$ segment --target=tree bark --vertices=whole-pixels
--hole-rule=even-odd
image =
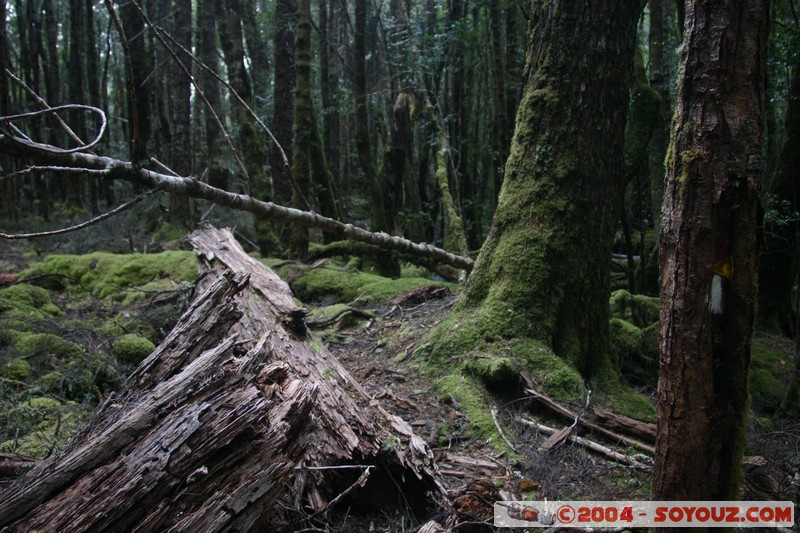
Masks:
[[[311,25],[310,0],[297,0],[297,28],[295,44],[295,110],[293,131],[292,164],[293,185],[291,206],[301,210],[310,209],[310,172],[313,104],[311,98]],[[289,250],[290,258],[305,261],[308,255],[309,234],[307,227],[295,226],[290,229]]]
[[[205,145],[204,155],[202,163],[206,166],[208,183],[215,187],[228,190],[228,172],[225,167],[223,133],[214,119],[211,110],[203,106],[203,129]],[[197,4],[198,50],[199,59],[214,72],[218,72],[219,68],[218,54],[216,45],[217,19],[215,11],[215,1],[206,0]],[[210,73],[204,69],[199,73],[200,87],[212,110],[219,115],[222,111],[219,81]],[[225,118],[220,115],[221,120]]]
[[[769,0],[742,2],[730,0],[686,1],[682,66],[671,144],[667,157],[667,184],[660,244],[661,270],[660,368],[658,390],[658,434],[654,486],[655,500],[738,500],[748,401],[747,380],[756,297],[755,278],[758,260],[759,186],[761,171],[762,131]]]
[[[275,20],[276,30],[274,38],[275,58],[275,83],[274,92],[273,133],[287,155],[289,165],[293,161],[292,146],[292,131],[294,118],[295,66],[294,50],[296,35],[296,20],[297,5],[296,0],[277,0],[275,4]],[[273,180],[274,201],[282,205],[289,205],[292,195],[292,181],[291,170],[284,161],[277,147],[273,146],[270,157]]]
[[[390,232],[393,228],[384,204],[384,191],[379,179],[377,167],[375,163],[372,144],[370,138],[367,76],[366,65],[367,43],[366,34],[367,0],[355,0],[354,40],[353,49],[353,80],[356,104],[355,116],[356,144],[359,165],[363,174],[363,178],[369,197],[371,210],[370,227],[371,231],[385,231]]]
[[[589,376],[607,361],[609,337],[609,278],[607,270],[598,266],[608,264],[620,200],[622,150],[637,23],[642,4],[638,2],[600,1],[588,3],[537,1],[533,3],[525,88],[499,202],[491,231],[456,310],[470,318],[484,339],[523,338],[540,340]]]
[[[181,175],[191,174],[193,167],[192,163],[191,122],[191,81],[177,63],[173,60],[170,64],[169,78],[171,87],[169,92],[171,117],[170,168]],[[192,7],[191,0],[173,0],[172,37],[187,50],[191,49]],[[172,222],[187,227],[192,227],[194,218],[191,198],[171,194],[170,201],[170,218]],[[185,55],[177,54],[183,59]],[[184,60],[184,65],[189,61]]]
[[[203,261],[205,273],[197,285],[195,298],[170,334],[128,379],[121,392],[106,401],[90,426],[78,435],[64,451],[40,464],[0,495],[0,526],[14,530],[125,531],[192,531],[249,530],[255,527],[286,525],[283,508],[319,510],[357,479],[362,470],[335,468],[341,464],[366,465],[373,470],[355,497],[370,502],[378,495],[385,506],[401,503],[400,491],[421,496],[427,491],[442,491],[430,451],[402,419],[370,406],[367,395],[332,355],[305,329],[304,310],[295,305],[287,285],[265,266],[249,257],[235,241],[230,231],[207,228],[194,233],[189,239]]]

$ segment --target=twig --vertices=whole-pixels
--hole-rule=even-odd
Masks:
[[[303,471],[313,471],[336,470],[357,469],[364,470],[369,469],[374,467],[374,465],[338,465],[334,466],[319,466],[315,467],[299,466],[295,467],[294,470]]]
[[[70,138],[79,144],[84,145],[84,141],[74,132],[48,104],[45,100],[19,78],[13,74],[10,70],[6,68],[4,73],[8,76],[27,92],[32,99],[44,109],[47,109],[53,111],[53,115],[56,120],[61,126]]]
[[[509,440],[506,436],[499,422],[498,417],[498,410],[492,407],[491,412],[494,423],[501,437],[504,441],[509,447],[512,451],[517,452],[516,448],[514,446]]]
[[[585,438],[570,434],[567,439],[596,452],[601,454],[610,459],[623,464],[638,468],[647,469],[650,467],[641,463],[627,455],[620,453],[600,444]],[[550,435],[555,434],[558,430],[525,418],[520,417],[517,420],[524,424],[534,428],[543,433]]]
[[[129,201],[108,212],[100,215],[82,223],[69,227],[56,230],[42,232],[22,234],[8,234],[0,232],[0,238],[11,240],[44,237],[68,233],[82,229],[106,219],[134,205],[152,194],[156,190],[150,190],[141,194]]]
[[[372,466],[368,466],[354,483],[344,491],[331,500],[330,502],[321,509],[303,519],[304,523],[310,521],[321,514],[325,512],[358,487],[363,487],[370,475]]]

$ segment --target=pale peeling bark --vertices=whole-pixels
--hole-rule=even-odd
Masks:
[[[369,398],[336,359],[307,332],[303,320],[305,310],[296,306],[287,285],[262,264],[247,256],[228,230],[208,228],[194,233],[189,239],[204,261],[206,273],[198,283],[195,299],[168,336],[128,379],[122,391],[105,402],[93,421],[63,452],[41,463],[0,496],[0,526],[16,531],[192,531],[247,530],[281,523],[277,498],[287,505],[319,510],[363,473],[357,469],[332,471],[297,468],[347,464],[374,465],[374,471],[357,498],[368,498],[373,494],[396,499],[400,490],[415,494],[441,490],[430,450],[401,419],[369,405]]]
[[[32,159],[53,171],[72,172],[79,170],[81,174],[95,174],[109,180],[120,179],[155,189],[207,200],[220,205],[253,213],[260,218],[321,229],[337,237],[369,244],[387,250],[393,250],[426,258],[461,269],[471,270],[473,261],[469,258],[456,255],[426,243],[417,243],[381,232],[370,232],[354,225],[340,222],[309,211],[302,211],[258,200],[248,195],[233,193],[211,186],[192,177],[172,176],[137,167],[128,162],[112,158],[79,153],[63,154],[54,154],[41,149],[47,146],[20,140],[12,140],[6,135],[0,135],[0,148],[10,155]]]
[[[748,400],[747,377],[756,297],[755,278],[758,257],[759,183],[761,173],[762,129],[769,2],[765,0],[748,1],[687,1],[681,73],[671,145],[667,158],[667,182],[660,244],[661,274],[660,371],[658,393],[659,418],[654,491],[657,500],[738,500]]]

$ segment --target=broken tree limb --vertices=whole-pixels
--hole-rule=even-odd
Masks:
[[[578,424],[582,427],[599,434],[610,440],[623,443],[637,448],[650,454],[654,454],[655,450],[653,445],[619,433],[617,433],[584,418],[578,418]],[[578,415],[575,412],[560,404],[548,396],[532,387],[532,382],[528,382],[529,387],[524,390],[534,399],[553,413],[563,417],[575,421]],[[646,427],[647,423],[641,422],[638,423]],[[598,409],[595,408],[590,410],[592,413]],[[606,410],[602,413],[608,413]],[[652,441],[654,444],[654,437]]]
[[[241,530],[286,523],[283,508],[295,506],[313,512],[324,508],[359,478],[360,472],[349,469],[333,471],[298,467],[322,467],[357,463],[373,467],[364,489],[354,490],[353,499],[378,495],[401,500],[400,490],[423,498],[428,491],[443,491],[430,450],[401,419],[370,405],[369,398],[341,365],[304,327],[305,310],[295,305],[287,285],[262,264],[246,255],[229,231],[209,228],[194,233],[189,239],[203,259],[205,273],[197,283],[194,300],[170,334],[127,380],[121,391],[103,404],[91,424],[74,438],[67,448],[40,463],[0,495],[0,526],[12,530],[103,531],[198,531]]]
[[[12,137],[6,133],[0,135],[0,150],[12,156],[32,159],[37,166],[31,167],[36,170],[87,174],[110,180],[123,180],[153,189],[205,200],[234,209],[250,212],[261,218],[313,228],[319,228],[337,237],[369,244],[383,249],[392,250],[424,257],[467,271],[472,270],[473,259],[456,255],[426,243],[415,243],[403,238],[382,233],[376,233],[311,212],[281,206],[258,200],[248,195],[234,193],[213,187],[192,177],[174,176],[136,167],[132,163],[108,157],[81,153],[53,153],[40,147],[46,146],[17,137]]]
[[[596,442],[590,440],[576,435],[569,432],[569,428],[565,428],[559,430],[546,426],[535,421],[524,418],[517,419],[524,424],[534,428],[540,432],[549,435],[554,435],[559,434],[562,439],[566,429],[567,439],[602,455],[616,462],[630,466],[642,468],[647,468],[647,466],[637,461],[632,457],[613,450]]]

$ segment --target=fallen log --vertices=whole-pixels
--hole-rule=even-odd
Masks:
[[[228,230],[204,229],[192,234],[189,239],[205,265],[192,302],[170,334],[138,367],[117,395],[107,399],[90,424],[71,441],[67,448],[42,462],[0,494],[0,526],[15,531],[196,531],[293,529],[286,508],[305,514],[321,510],[348,489],[348,498],[386,505],[423,499],[428,491],[443,491],[430,450],[402,419],[369,405],[369,398],[339,362],[308,332],[303,321],[306,311],[295,304],[287,285],[262,264],[246,255]],[[353,463],[372,467],[368,479],[362,480],[363,469],[346,468]]]

